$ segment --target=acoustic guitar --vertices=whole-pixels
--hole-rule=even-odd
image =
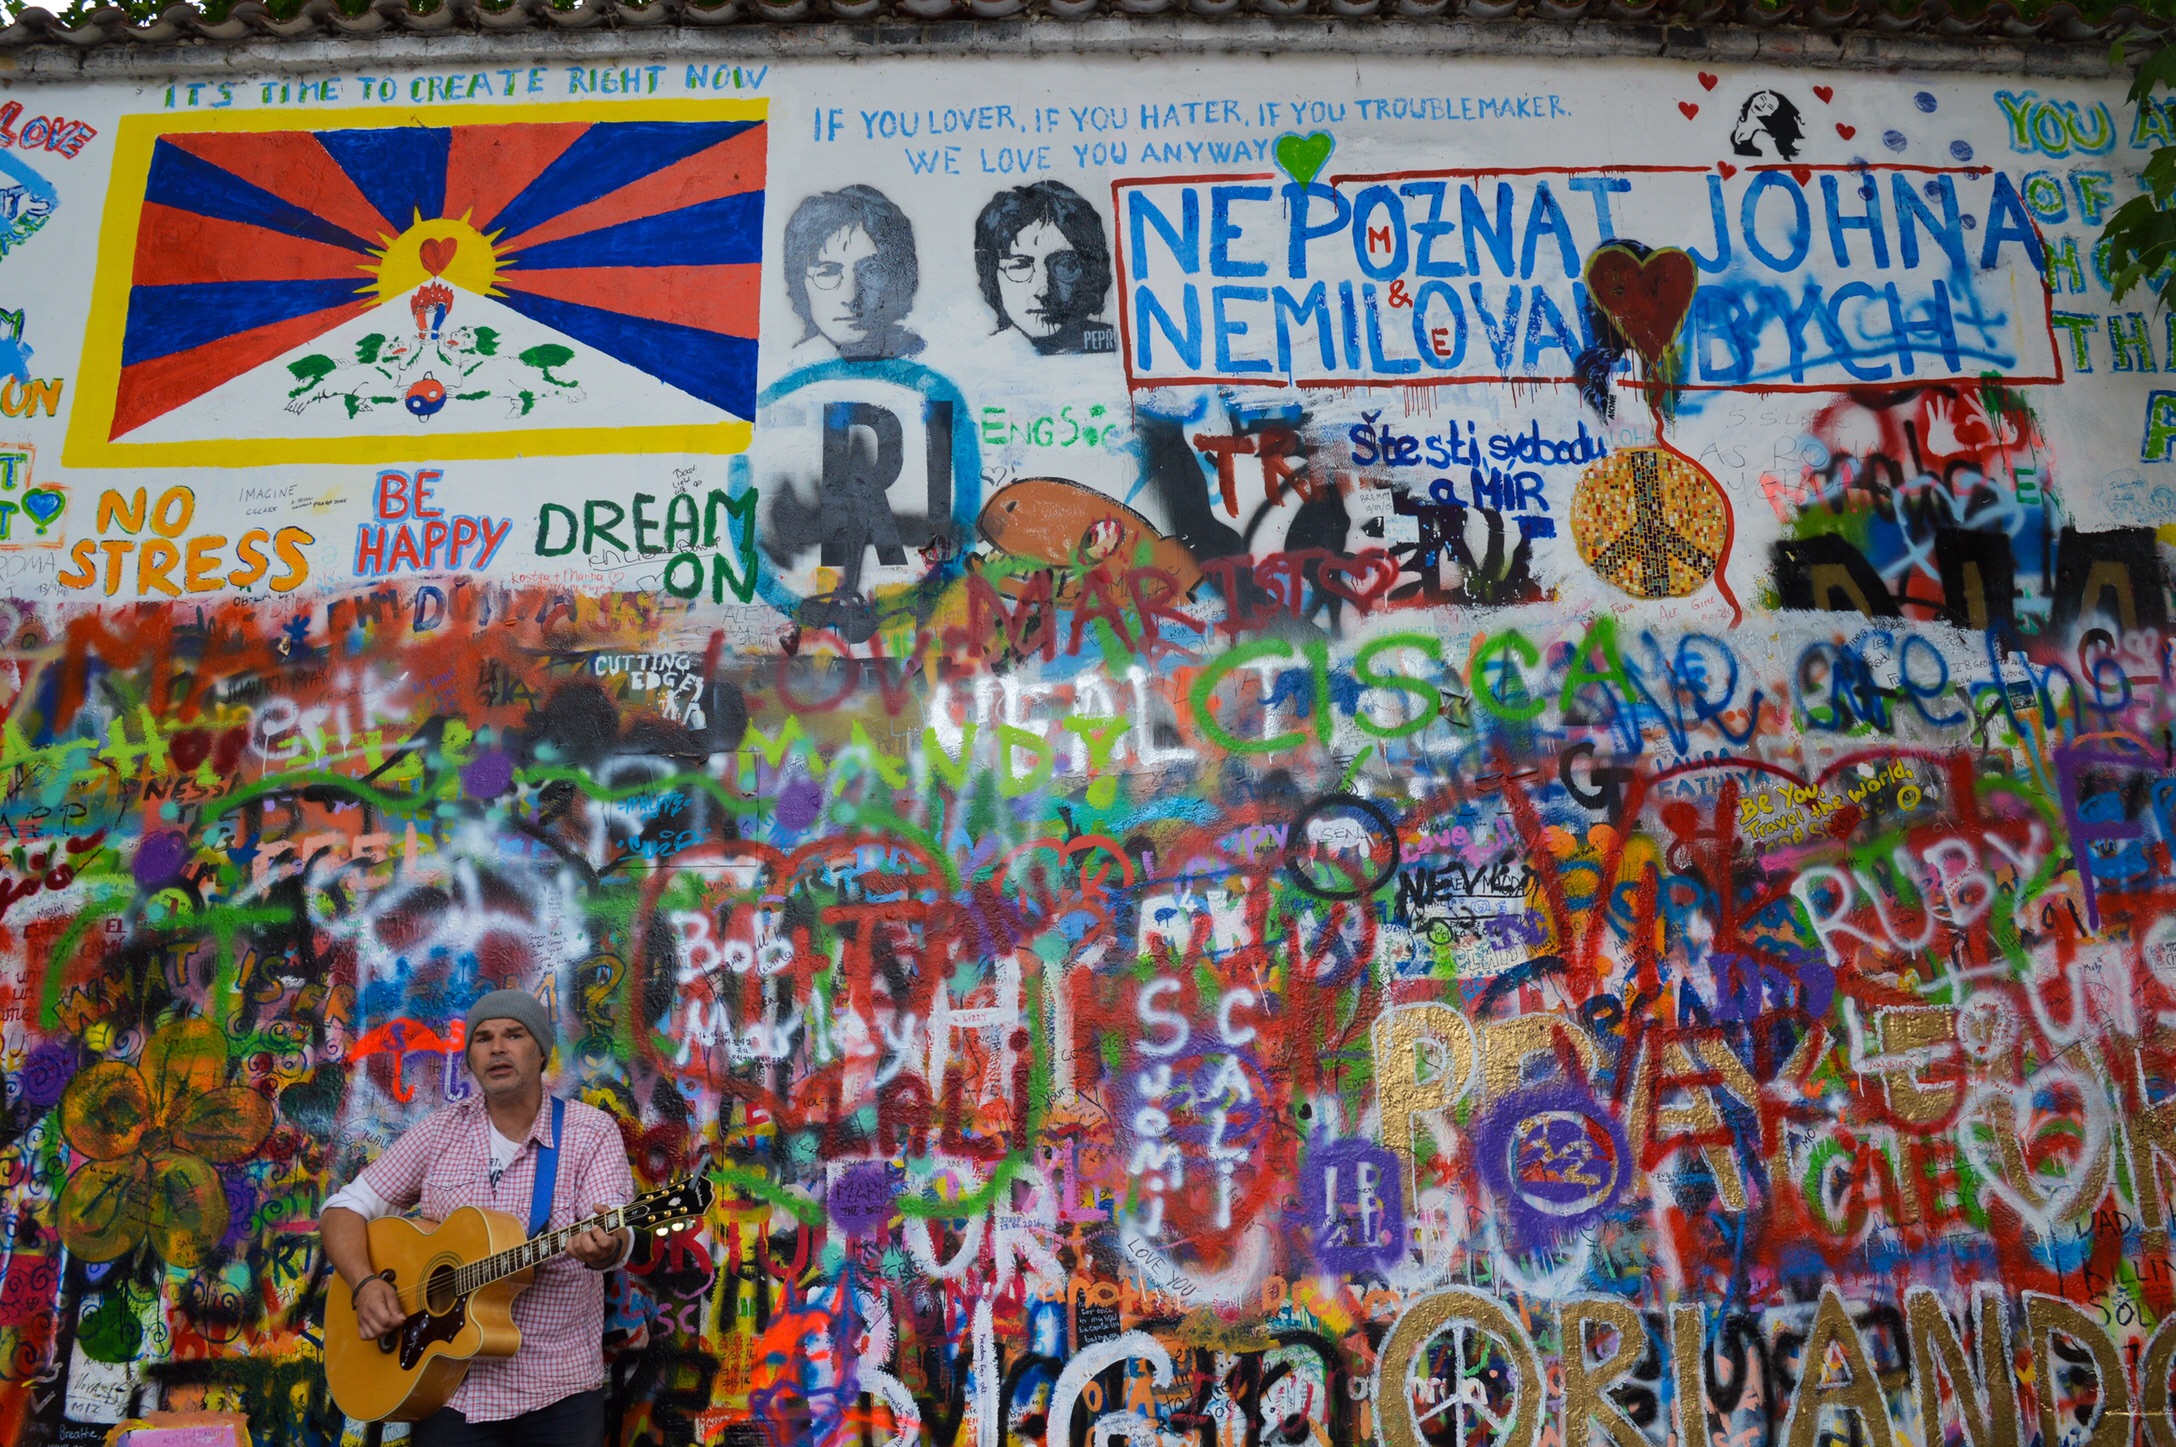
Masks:
[[[328,1296],[325,1329],[325,1366],[330,1393],[345,1415],[361,1421],[417,1421],[442,1408],[462,1382],[473,1358],[510,1356],[521,1347],[521,1334],[510,1316],[513,1299],[532,1282],[535,1268],[561,1255],[572,1238],[588,1228],[672,1231],[689,1229],[711,1206],[715,1190],[708,1180],[695,1177],[648,1192],[632,1202],[524,1241],[524,1225],[512,1215],[476,1207],[460,1207],[434,1229],[388,1216],[369,1222],[368,1239],[376,1274],[393,1285],[407,1319],[399,1329],[375,1340],[362,1337],[351,1295],[336,1279]]]

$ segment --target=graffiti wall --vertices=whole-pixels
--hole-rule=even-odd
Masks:
[[[0,1443],[92,1443],[152,1411],[210,1414],[262,1444],[378,1443],[326,1394],[319,1205],[407,1127],[477,1090],[461,1063],[465,1005],[497,986],[534,991],[557,1023],[551,1087],[611,1114],[643,1186],[702,1173],[719,1196],[698,1230],[645,1240],[610,1292],[612,1440],[768,1447],[1297,1447],[2176,1447],[2170,1187],[2176,1182],[2176,318],[2111,291],[2094,239],[2176,117],[2106,83],[1598,61],[1019,59],[539,64],[471,37],[431,71],[340,67],[8,86],[0,117]]]

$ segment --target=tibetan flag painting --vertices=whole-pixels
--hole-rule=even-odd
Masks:
[[[465,105],[317,117],[303,130],[292,114],[128,116],[120,126],[78,398],[63,455],[69,466],[207,466],[656,452],[743,452],[755,405],[767,129],[764,102],[689,100],[498,107]]]

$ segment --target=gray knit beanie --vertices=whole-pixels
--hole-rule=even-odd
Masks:
[[[466,1029],[470,1037],[482,1022],[493,1019],[510,1019],[521,1023],[538,1042],[547,1058],[555,1045],[555,1034],[544,1006],[535,996],[517,989],[499,989],[484,995],[471,1005],[466,1015]]]

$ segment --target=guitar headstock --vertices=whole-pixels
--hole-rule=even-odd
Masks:
[[[715,1188],[707,1177],[698,1176],[675,1181],[639,1196],[623,1209],[625,1225],[637,1231],[654,1230],[661,1236],[675,1230],[684,1230],[708,1212],[715,1199]]]

